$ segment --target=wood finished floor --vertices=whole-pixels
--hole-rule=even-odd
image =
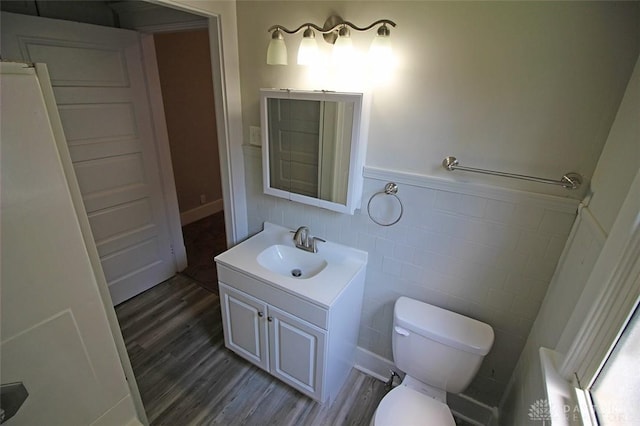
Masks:
[[[224,218],[224,214],[222,211],[181,227],[188,260],[188,267],[182,273],[190,277],[203,287],[216,293],[218,293],[217,273],[213,258],[227,249],[226,240]]]
[[[333,405],[329,407],[319,404],[242,359],[224,347],[219,299],[216,294],[204,289],[187,276],[179,275],[116,307],[116,311],[148,417],[151,425],[368,425],[376,406],[387,391],[383,383],[354,369]]]

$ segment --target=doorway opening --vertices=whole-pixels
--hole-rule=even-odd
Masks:
[[[224,206],[221,179],[221,164],[218,146],[214,92],[209,40],[209,20],[202,16],[142,1],[103,1],[47,2],[34,0],[26,2],[1,2],[2,10],[14,13],[137,31],[141,35],[140,60],[144,64],[150,114],[152,118],[155,150],[160,171],[159,184],[170,235],[165,251],[170,250],[175,262],[174,272],[184,271],[209,290],[216,291],[218,285],[212,256],[225,249],[229,239],[224,230],[232,228],[224,216]],[[116,304],[160,282],[166,274],[143,279],[152,281],[131,292],[119,291],[111,296]],[[135,281],[141,281],[124,267],[117,270],[112,259],[109,267],[102,265],[110,285],[121,277],[129,277]],[[79,160],[81,168],[90,161],[107,163],[110,158],[123,157],[123,153],[114,151],[103,156],[104,160],[96,160],[88,156]],[[106,239],[111,238],[110,234],[93,231],[97,245],[100,234]],[[154,261],[150,249],[139,256],[149,258],[149,264]],[[89,215],[102,214],[97,210],[90,210],[85,199],[85,206]],[[123,252],[117,260],[118,266],[124,263],[121,259],[132,256]],[[151,221],[149,225],[142,224],[140,234],[144,233],[143,227],[156,226]],[[93,168],[92,179],[100,179],[99,175]],[[113,250],[100,257],[115,257]],[[112,170],[109,174],[115,177],[123,173]],[[140,265],[138,270],[148,269],[147,265]],[[102,180],[114,180],[103,174]],[[82,188],[89,186],[80,182]],[[121,191],[122,185],[114,190]],[[132,168],[131,175],[137,174]]]
[[[206,289],[217,293],[217,276],[213,258],[226,249],[225,223],[215,109],[208,28],[160,32],[152,33],[165,117],[184,244],[188,263],[182,273],[190,277]]]

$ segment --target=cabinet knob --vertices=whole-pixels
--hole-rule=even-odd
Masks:
[[[272,322],[273,320],[274,319],[270,316],[268,316],[267,319],[269,322]]]
[[[264,316],[263,312],[259,311],[258,310],[258,315],[259,317],[263,317]]]

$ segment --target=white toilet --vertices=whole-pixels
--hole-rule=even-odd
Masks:
[[[393,328],[393,353],[395,365],[406,374],[401,384],[389,392],[381,401],[370,424],[377,426],[411,426],[415,425],[444,426],[455,426],[454,419],[446,403],[446,392],[460,393],[467,387],[475,375],[485,355],[489,352],[494,340],[494,332],[488,324],[406,297],[401,297],[395,302]]]

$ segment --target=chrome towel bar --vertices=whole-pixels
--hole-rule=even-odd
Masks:
[[[582,183],[583,180],[581,175],[577,173],[571,172],[564,174],[560,180],[556,180],[531,176],[510,173],[476,168],[460,166],[456,157],[450,156],[444,159],[442,163],[443,167],[449,171],[458,170],[470,172],[486,174],[524,180],[547,184],[558,185],[568,189],[578,189]]]

